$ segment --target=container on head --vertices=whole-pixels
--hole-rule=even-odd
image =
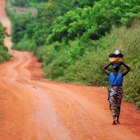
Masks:
[[[116,50],[114,54],[110,54],[109,57],[109,61],[114,64],[119,64],[124,61],[123,55],[120,50]]]

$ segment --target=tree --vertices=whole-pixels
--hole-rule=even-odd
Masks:
[[[0,46],[3,45],[4,35],[4,29],[1,23],[0,24]]]

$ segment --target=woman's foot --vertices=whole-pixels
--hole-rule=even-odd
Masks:
[[[117,123],[120,124],[119,117],[118,115],[117,119]]]
[[[112,125],[116,125],[115,119],[112,124]]]
[[[113,117],[113,121],[112,125],[116,125],[117,123],[118,118],[115,114]]]
[[[120,124],[120,122],[117,118],[117,123]]]

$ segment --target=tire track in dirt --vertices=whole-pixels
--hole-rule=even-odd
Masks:
[[[13,131],[24,130],[24,131],[20,131],[20,136],[19,134],[20,139],[26,140],[31,139],[31,135],[36,135],[35,136],[34,140],[37,139],[56,139],[56,138],[61,140],[62,138],[66,139],[70,139],[68,132],[61,122],[60,123],[59,118],[56,114],[54,106],[53,108],[53,103],[50,99],[49,94],[34,83],[33,84],[30,80],[30,74],[28,70],[26,68],[28,64],[31,60],[31,54],[26,52],[22,53],[15,51],[14,55],[15,55],[13,60],[11,64],[9,66],[9,62],[6,64],[4,64],[5,68],[3,69],[5,73],[4,77],[2,77],[1,83],[4,83],[4,87],[1,87],[2,90],[3,88],[4,94],[1,94],[1,100],[4,101],[3,105],[1,106],[5,106],[1,112],[7,116],[6,121],[3,121],[6,119],[4,118],[1,119],[5,119],[1,122],[9,122],[9,126],[13,127],[13,122],[17,122],[16,121],[20,124],[22,120],[27,120],[27,123],[23,124],[19,126],[15,124]],[[9,110],[14,110],[14,114],[22,113],[21,114],[27,113],[27,118],[25,119],[25,115],[21,116],[19,118],[15,116],[13,118],[13,113]],[[5,124],[5,129],[0,130],[5,134],[8,126],[6,125]],[[7,100],[7,104],[9,104],[9,106],[13,106],[8,109],[5,100]],[[30,130],[34,130],[36,132],[35,134],[30,132]],[[13,135],[9,135],[10,139],[14,139]],[[15,104],[16,102],[19,108],[16,111],[16,106]],[[0,139],[6,139],[7,136],[3,135],[4,136]],[[23,107],[28,108],[26,111],[26,109],[20,110],[20,108],[22,109]],[[12,120],[14,121],[10,122],[10,118],[14,119]],[[26,129],[28,130],[25,134],[24,132]],[[26,133],[28,133],[28,137],[27,138]],[[5,92],[5,89],[7,89],[7,92]]]

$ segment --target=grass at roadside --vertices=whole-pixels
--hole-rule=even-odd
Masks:
[[[4,46],[3,41],[4,43],[4,29],[1,23],[0,25],[0,63],[2,63],[6,61],[10,60],[10,55],[8,53],[8,49]]]

